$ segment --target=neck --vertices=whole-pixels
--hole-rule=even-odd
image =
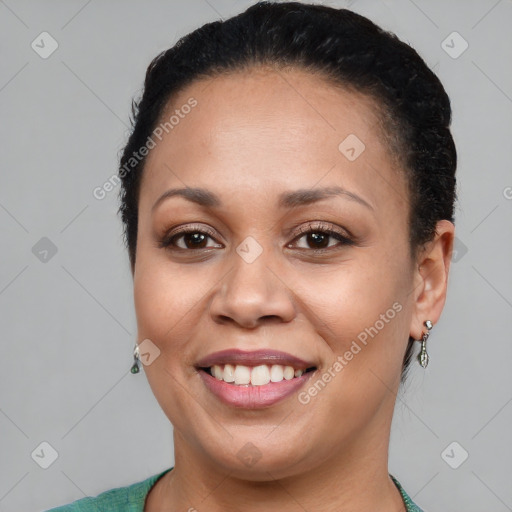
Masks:
[[[176,510],[222,512],[241,510],[256,512],[278,509],[282,512],[290,512],[300,510],[314,510],[318,512],[360,512],[377,509],[381,512],[405,512],[405,506],[398,490],[388,474],[388,447],[391,418],[385,421],[380,418],[376,425],[370,425],[366,432],[330,454],[328,459],[309,465],[306,471],[300,471],[289,476],[277,477],[277,471],[266,470],[254,480],[238,478],[236,470],[227,470],[193,449],[179,431],[174,431],[175,457],[174,469],[166,475],[167,479],[160,489],[157,510],[171,509]]]

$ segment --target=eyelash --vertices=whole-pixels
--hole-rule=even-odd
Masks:
[[[306,226],[302,226],[298,231],[293,240],[294,241],[312,233],[317,234],[327,235],[336,239],[340,242],[337,246],[317,249],[307,249],[301,248],[298,250],[307,250],[316,253],[324,253],[343,246],[352,246],[356,243],[349,235],[345,235],[331,228],[329,224],[314,222],[309,222]],[[215,240],[215,234],[210,230],[202,227],[190,226],[186,226],[164,236],[158,243],[158,248],[165,248],[169,250],[182,251],[193,251],[209,249],[213,247],[186,249],[174,246],[176,241],[185,235],[192,234],[204,234]]]

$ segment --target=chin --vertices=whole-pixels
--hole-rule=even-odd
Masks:
[[[297,443],[291,443],[288,435],[286,444],[273,442],[265,438],[270,430],[266,429],[266,433],[256,436],[240,436],[235,439],[230,439],[228,446],[217,446],[212,449],[205,448],[213,465],[219,466],[221,470],[243,480],[256,481],[267,481],[292,476],[310,469],[313,461],[309,459],[304,444],[302,435],[297,436]]]

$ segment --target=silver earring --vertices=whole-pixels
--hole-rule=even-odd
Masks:
[[[139,373],[140,369],[139,363],[140,359],[139,358],[140,354],[138,345],[136,344],[133,352],[134,362],[130,370],[132,374],[134,374]]]
[[[429,361],[429,357],[426,348],[426,342],[430,334],[430,330],[431,330],[433,326],[432,321],[428,320],[423,323],[427,327],[427,331],[423,333],[421,341],[422,343],[420,352],[418,356],[418,360],[420,364],[423,368],[427,367]]]

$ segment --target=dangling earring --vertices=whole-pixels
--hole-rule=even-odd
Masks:
[[[418,356],[418,360],[420,364],[423,368],[427,367],[429,361],[429,357],[426,350],[426,342],[430,334],[430,330],[431,330],[433,326],[432,321],[428,320],[423,323],[427,327],[427,331],[423,333],[421,341],[422,343],[420,352]]]
[[[134,362],[130,370],[132,374],[134,374],[139,373],[140,369],[139,364],[139,355],[140,355],[138,346],[136,343],[133,354],[134,358]]]

